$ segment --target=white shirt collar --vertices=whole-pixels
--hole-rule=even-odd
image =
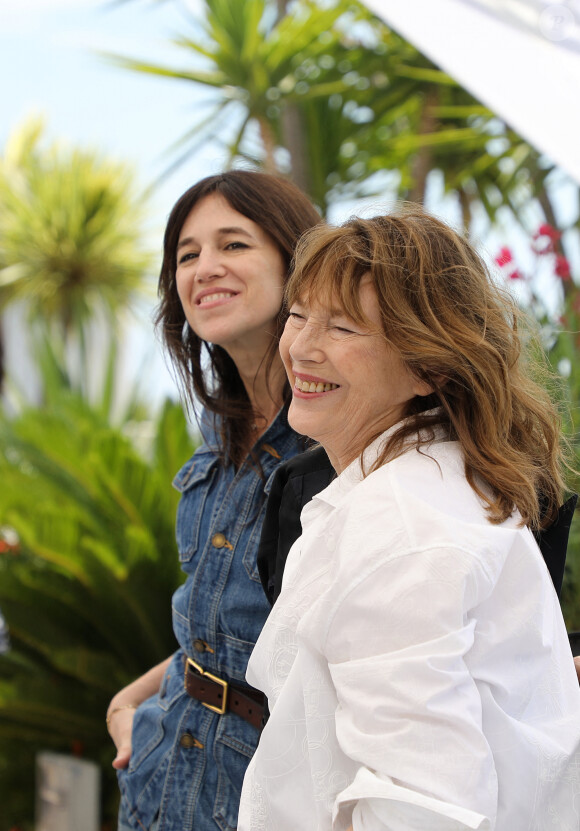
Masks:
[[[325,489],[314,496],[312,502],[321,501],[333,507],[337,506],[345,496],[365,478],[364,471],[369,471],[380,456],[388,439],[397,431],[405,421],[401,420],[389,428],[366,447],[362,454],[350,463]],[[435,437],[434,441],[438,442],[448,440],[447,430],[443,425],[437,425],[434,429]],[[409,439],[410,449],[414,448],[415,436],[411,436]],[[429,414],[436,413],[439,408],[428,411]]]

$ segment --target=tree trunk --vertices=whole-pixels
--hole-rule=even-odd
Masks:
[[[461,186],[458,190],[458,195],[462,216],[463,231],[467,236],[469,233],[471,222],[471,204],[472,200],[469,194]]]
[[[283,144],[289,152],[291,164],[293,182],[307,194],[310,189],[310,180],[307,156],[305,150],[305,134],[300,109],[294,104],[282,103],[281,123]],[[288,0],[277,0],[278,21],[286,15]]]
[[[310,180],[307,157],[305,151],[304,132],[300,109],[295,104],[287,104],[282,111],[282,132],[283,142],[290,154],[293,182],[307,194],[310,190]]]
[[[550,198],[546,190],[543,186],[538,193],[537,198],[543,211],[547,222],[554,228],[558,228],[556,217]],[[561,280],[565,299],[566,299],[575,288],[574,284],[572,280]],[[561,238],[554,241],[554,249],[557,254],[567,256]]]
[[[424,203],[427,177],[433,166],[432,151],[430,146],[423,146],[418,151],[413,161],[411,173],[413,184],[409,194],[408,199],[413,202]],[[438,103],[439,94],[436,86],[431,86],[426,93],[424,104],[418,129],[418,136],[434,133],[437,128],[437,121],[434,115],[434,109]]]
[[[260,136],[265,153],[265,157],[263,167],[266,172],[272,174],[279,173],[276,163],[275,156],[275,152],[276,144],[272,130],[267,120],[263,118],[259,118],[259,126]]]

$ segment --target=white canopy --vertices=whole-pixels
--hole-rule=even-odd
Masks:
[[[580,183],[580,0],[565,0],[560,4],[531,0],[365,0],[367,6],[391,27],[455,79],[527,140]]]

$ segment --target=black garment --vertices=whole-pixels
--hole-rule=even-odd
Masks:
[[[335,472],[323,448],[319,446],[296,456],[279,466],[274,476],[266,507],[266,513],[257,554],[257,563],[262,585],[270,603],[273,604],[280,593],[284,567],[290,548],[302,532],[300,517],[302,507],[327,486],[335,476]]]
[[[301,533],[300,514],[303,506],[330,483],[335,473],[323,448],[317,447],[295,457],[279,466],[274,476],[268,500],[257,557],[259,573],[264,590],[272,605],[280,593],[284,566],[291,546]],[[559,597],[561,590],[569,532],[578,497],[575,493],[560,508],[556,521],[548,528],[536,534],[536,539],[549,571]]]

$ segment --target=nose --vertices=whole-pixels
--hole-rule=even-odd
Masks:
[[[322,336],[322,328],[312,321],[306,321],[302,327],[298,329],[294,328],[290,320],[286,325],[286,329],[289,330],[288,349],[291,358],[295,363],[320,362],[323,360]]]
[[[198,254],[196,267],[195,278],[197,282],[208,282],[214,279],[224,276],[226,272],[225,267],[222,261],[219,250],[209,247],[204,247]]]

